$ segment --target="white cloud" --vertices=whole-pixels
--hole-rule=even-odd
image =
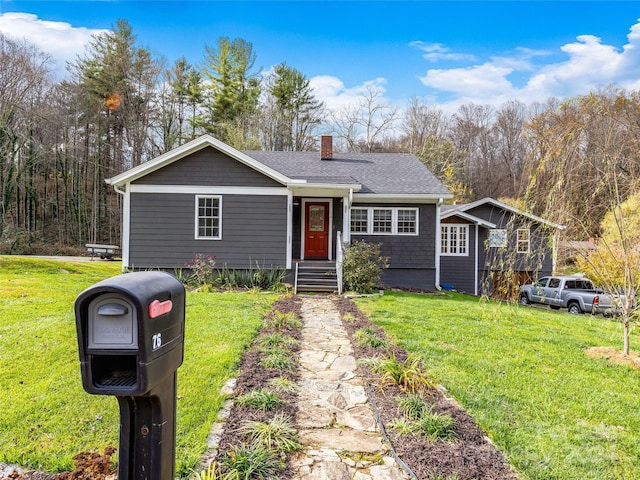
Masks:
[[[464,68],[444,69],[432,69],[427,72],[427,75],[421,78],[422,83],[426,86],[463,95],[473,92],[477,95],[482,96],[490,95],[497,92],[501,92],[507,89],[511,89],[511,83],[505,78],[514,70],[510,68],[500,67],[490,63],[487,64]]]
[[[70,24],[65,22],[57,22],[41,20],[34,14],[9,12],[0,15],[0,33],[15,39],[23,39],[35,45],[45,52],[51,55],[60,71],[64,70],[66,62],[75,60],[77,55],[83,53],[85,46],[90,39],[92,35],[107,32],[107,30],[93,30],[82,27],[74,27]]]
[[[451,53],[450,50],[439,43],[431,43],[419,41],[413,41],[409,45],[425,52],[422,56],[425,59],[433,63],[438,61],[442,61],[446,60],[451,61],[472,61],[476,58],[473,55],[461,53]]]
[[[353,87],[346,87],[343,81],[334,76],[324,75],[310,78],[310,84],[317,99],[325,103],[326,107],[331,110],[336,111],[353,104],[357,103],[367,91],[368,88],[373,87],[381,92],[382,96],[387,90],[383,87],[386,83],[386,79],[380,77],[363,83]]]
[[[452,102],[456,105],[468,102],[487,104],[501,103],[513,98],[528,102],[543,101],[552,96],[563,98],[587,93],[599,87],[614,84],[623,88],[636,89],[640,86],[640,18],[638,23],[632,26],[627,37],[628,43],[620,48],[602,43],[601,39],[592,35],[579,35],[575,41],[561,46],[554,52],[518,48],[513,55],[497,56],[484,63],[463,68],[439,69],[430,69],[420,79],[424,85],[439,92],[451,94],[457,98]],[[563,55],[565,60],[543,64],[542,59],[552,54]],[[435,53],[447,50],[439,44],[432,44],[420,49],[426,48]],[[514,85],[512,76],[526,77],[519,87]]]

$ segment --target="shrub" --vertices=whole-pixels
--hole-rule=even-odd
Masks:
[[[189,268],[191,272],[191,276],[189,278],[189,283],[195,286],[212,285],[214,280],[215,264],[216,256],[206,255],[200,253],[196,253],[194,258],[191,261],[190,265],[185,264],[185,267]]]
[[[363,241],[355,241],[350,245],[346,249],[343,265],[343,278],[346,290],[362,293],[368,293],[372,291],[380,285],[382,270],[388,267],[388,258],[381,256],[380,244],[374,244]]]

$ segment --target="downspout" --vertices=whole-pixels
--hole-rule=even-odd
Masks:
[[[441,231],[440,220],[440,208],[443,203],[443,198],[439,198],[436,207],[436,214],[435,237],[436,242],[435,249],[435,287],[437,290],[441,290],[440,281],[440,274],[441,252],[441,236],[440,229]]]
[[[478,268],[479,264],[478,259],[478,242],[479,230],[479,226],[476,222],[475,229],[475,250],[474,273],[474,295],[478,297]]]

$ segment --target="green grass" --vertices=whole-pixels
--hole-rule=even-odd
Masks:
[[[444,385],[454,397],[464,405],[524,479],[539,480],[585,480],[640,479],[640,399],[640,371],[585,357],[584,350],[593,346],[622,346],[622,325],[601,317],[578,316],[527,307],[481,301],[472,297],[452,293],[441,296],[386,292],[384,296],[358,299],[358,305],[401,346],[420,357],[430,376]],[[637,345],[639,340],[634,331],[631,341]]]
[[[73,306],[75,299],[80,292],[98,281],[120,273],[120,262],[82,262],[73,263],[18,257],[0,256],[0,410],[0,461],[52,472],[70,470],[73,465],[71,457],[83,450],[103,451],[106,445],[118,446],[119,416],[117,401],[113,397],[88,394],[82,389]],[[206,439],[223,401],[219,393],[224,382],[235,374],[243,348],[251,342],[276,296],[257,293],[190,293],[186,297],[185,360],[178,372],[177,435],[176,469],[179,476],[187,477],[206,448]]]

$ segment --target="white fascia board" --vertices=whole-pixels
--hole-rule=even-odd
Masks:
[[[202,149],[208,146],[212,147],[261,173],[279,183],[285,185],[293,181],[284,175],[226,144],[209,135],[204,135],[191,141],[155,158],[128,170],[104,181],[110,185],[123,186],[176,161]]]
[[[484,198],[467,204],[456,205],[455,211],[466,211],[485,204],[489,204],[528,218],[536,222],[562,230],[566,228],[566,226],[554,223],[530,213],[518,209],[500,201],[489,197]]]
[[[262,195],[285,196],[289,194],[289,190],[284,187],[257,187],[217,186],[169,185],[141,185],[133,184],[128,187],[132,193],[155,193],[178,194],[216,194],[239,195]]]
[[[320,196],[333,197],[343,197],[349,194],[350,191],[358,191],[362,188],[360,184],[352,184],[308,183],[289,183],[287,186],[295,196],[311,196],[316,197]]]
[[[448,199],[453,197],[449,194],[369,194],[363,193],[361,194],[353,193],[353,203],[402,203],[437,204],[443,199]]]
[[[493,223],[463,212],[457,211],[449,211],[440,215],[442,219],[450,218],[456,216],[466,220],[473,223],[473,224],[492,229],[497,227],[497,225]]]

